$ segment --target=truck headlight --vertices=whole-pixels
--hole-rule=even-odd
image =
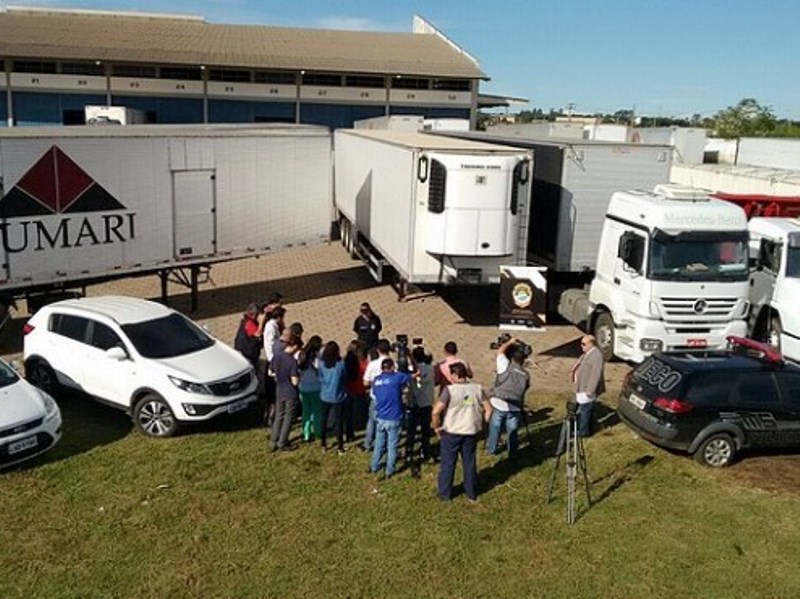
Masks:
[[[642,351],[649,352],[653,353],[662,351],[663,347],[663,341],[659,339],[648,338],[644,338],[640,340],[640,348]]]
[[[168,375],[169,380],[177,387],[182,390],[189,393],[209,395],[212,394],[206,385],[181,379]]]

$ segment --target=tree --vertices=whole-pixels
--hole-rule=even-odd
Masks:
[[[738,104],[720,111],[713,117],[714,128],[718,136],[728,139],[742,137],[764,137],[772,134],[776,126],[777,121],[771,107],[761,105],[753,98],[743,98]]]

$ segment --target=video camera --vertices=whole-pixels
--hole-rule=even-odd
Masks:
[[[520,350],[526,360],[533,354],[533,347],[519,340],[511,347],[512,352],[518,350]],[[497,350],[513,338],[509,333],[504,333],[499,336],[495,342],[490,343],[490,349]]]
[[[398,334],[395,341],[391,346],[392,351],[397,352],[397,360],[396,360],[398,372],[409,372],[409,338],[407,334]],[[412,338],[412,345],[421,345],[423,342],[423,338]]]

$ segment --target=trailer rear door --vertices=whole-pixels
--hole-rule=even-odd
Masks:
[[[215,254],[216,249],[215,204],[215,171],[210,169],[206,170],[173,171],[174,250],[176,259],[185,259]]]

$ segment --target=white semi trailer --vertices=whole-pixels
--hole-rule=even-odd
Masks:
[[[244,126],[166,126],[142,125],[134,127],[105,127],[13,128],[0,130],[0,293],[7,303],[20,296],[29,298],[29,308],[47,294],[117,277],[158,272],[162,277],[162,292],[166,294],[166,278],[179,278],[192,288],[193,306],[196,302],[198,275],[212,263],[328,240],[332,218],[331,133],[323,127],[284,125]]]
[[[652,190],[669,179],[672,150],[670,146],[608,142],[507,137],[475,132],[447,134],[472,139],[523,147],[534,151],[533,183],[529,230],[528,263],[547,266],[547,310],[595,334],[606,358],[616,357],[638,362],[654,351],[701,347],[725,347],[727,335],[744,335],[747,306],[746,221],[742,209],[676,188],[658,187],[658,192],[621,190]]]
[[[399,295],[403,297],[408,283],[447,285],[497,283],[501,264],[524,264],[527,250],[527,230],[532,158],[530,151],[484,143],[458,140],[415,132],[392,130],[337,130],[334,137],[335,159],[335,202],[343,243],[350,253],[363,259],[376,280],[387,278],[386,267],[390,267]]]

